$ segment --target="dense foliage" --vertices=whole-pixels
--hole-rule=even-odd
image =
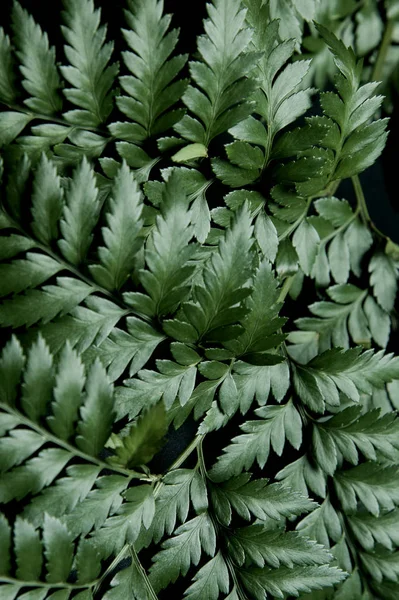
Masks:
[[[66,0],[62,19],[63,49],[51,47],[46,33],[16,1],[10,25],[0,30],[0,143],[2,147],[0,214],[0,320],[4,341],[0,359],[0,597],[4,600],[155,600],[171,596],[194,600],[256,600],[298,597],[304,600],[398,600],[399,591],[399,361],[387,348],[395,314],[399,250],[370,220],[359,174],[375,162],[386,143],[388,119],[381,118],[380,78],[386,94],[393,79],[399,2],[320,0],[212,0],[194,57],[177,53],[179,35],[159,0],[127,0],[122,28],[124,51],[118,57],[93,0]],[[155,468],[167,438],[195,423],[195,435],[181,455],[161,472]],[[351,178],[356,199],[352,204],[340,196],[339,184]]]

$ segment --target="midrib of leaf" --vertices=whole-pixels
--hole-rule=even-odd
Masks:
[[[95,457],[89,455],[81,451],[67,442],[55,436],[39,425],[30,420],[17,410],[4,403],[0,403],[0,408],[6,412],[14,416],[24,425],[35,431],[47,441],[52,443],[55,445],[63,448],[73,455],[77,456],[104,469],[110,470],[123,475],[129,478],[129,480],[136,478],[138,473],[103,461]],[[138,474],[140,480],[153,482],[155,477]]]
[[[99,582],[99,578],[91,582],[82,584],[64,583],[49,583],[41,581],[31,581],[21,580],[8,576],[0,574],[0,582],[5,583],[11,584],[22,587],[27,587],[55,589],[59,589],[80,590],[89,589],[95,586]]]
[[[71,123],[61,118],[50,115],[46,115],[32,111],[33,110],[28,110],[21,106],[17,105],[7,104],[3,104],[13,111],[22,113],[31,116],[35,119],[58,124],[69,128],[73,130],[77,129],[84,131],[90,131],[98,134],[104,137],[108,143],[117,138],[110,136],[107,130],[94,127],[90,126],[84,126]]]

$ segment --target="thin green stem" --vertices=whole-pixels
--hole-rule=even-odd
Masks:
[[[284,302],[285,299],[288,294],[291,287],[293,283],[295,277],[294,275],[286,278],[280,292],[277,302],[280,303]]]
[[[98,128],[89,126],[85,127],[78,125],[73,124],[63,119],[56,117],[52,115],[45,115],[38,113],[33,112],[21,106],[17,105],[5,104],[10,110],[32,116],[32,120],[40,120],[55,123],[72,129],[76,129],[90,131],[102,136],[106,138],[107,142],[112,141],[113,137],[109,135],[109,132]]]
[[[167,472],[169,472],[178,469],[185,461],[202,443],[205,434],[198,434],[186,448],[172,464],[169,468]],[[159,480],[156,484],[154,489],[153,496],[156,497],[158,496],[164,484],[162,480]]]
[[[93,591],[93,595],[95,595],[108,575],[113,571],[129,550],[130,547],[129,544],[125,544],[125,545],[101,576],[95,585]]]
[[[382,40],[374,66],[371,77],[371,81],[381,81],[383,77],[383,73],[384,65],[392,40],[393,33],[394,29],[394,20],[388,20],[387,22]]]
[[[29,587],[50,589],[58,589],[81,590],[90,588],[98,584],[98,580],[83,584],[61,583],[48,583],[40,581],[22,581],[18,579],[4,575],[0,575],[0,582],[5,583],[11,584],[22,587]]]
[[[143,567],[133,546],[130,546],[130,551],[132,560],[140,574],[143,580],[148,593],[151,600],[159,600],[153,588],[145,570]]]
[[[365,198],[359,177],[360,176],[356,175],[351,178],[355,193],[356,197],[358,210],[361,216],[364,223],[376,232],[377,235],[386,240],[390,239],[383,233],[379,230],[373,222],[369,214]]]

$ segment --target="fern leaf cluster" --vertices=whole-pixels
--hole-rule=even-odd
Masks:
[[[177,29],[161,0],[127,0],[116,50],[94,0],[66,0],[60,17],[63,46],[51,47],[48,35],[17,1],[0,33],[0,322],[4,339],[0,358],[0,597],[9,600],[161,600],[171,595],[191,600],[257,600],[298,597],[305,600],[397,599],[399,592],[399,426],[397,422],[399,358],[392,353],[399,258],[397,245],[372,224],[359,175],[377,160],[386,143],[388,118],[380,118],[383,99],[374,76],[358,57],[367,57],[379,43],[379,34],[368,40],[371,23],[382,25],[375,1],[343,9],[342,3],[316,0],[211,0],[194,55],[184,54]],[[164,452],[180,439],[182,453],[165,464]],[[351,178],[354,198],[343,199],[339,185]],[[325,91],[322,69],[335,77],[335,91]],[[347,39],[345,20],[354,17],[354,38]],[[396,0],[385,3],[388,17],[395,20]],[[374,69],[382,73],[379,54]]]

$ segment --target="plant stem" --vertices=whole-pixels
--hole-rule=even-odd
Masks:
[[[378,229],[371,219],[368,210],[367,205],[361,184],[358,174],[351,178],[355,193],[357,202],[357,206],[362,218],[363,222],[368,226],[375,231],[377,235],[386,240],[389,239],[385,234]]]
[[[293,275],[286,278],[280,292],[280,294],[277,301],[278,303],[282,303],[285,299],[288,294],[295,277],[294,275]]]
[[[363,220],[366,224],[372,221],[371,220],[368,210],[365,198],[359,177],[358,175],[354,175],[351,179],[356,197],[358,207]]]
[[[123,558],[125,554],[129,551],[130,547],[129,544],[125,544],[121,551],[118,554],[106,570],[101,576],[98,581],[94,587],[93,591],[93,595],[98,591],[106,577],[112,572]]]
[[[151,600],[159,600],[153,588],[145,570],[143,567],[133,546],[130,546],[130,551],[133,563],[134,563],[142,578],[147,589],[147,591]]]
[[[374,66],[371,77],[371,81],[382,81],[383,71],[384,65],[391,42],[394,29],[394,24],[393,20],[388,20],[385,29],[383,37]]]
[[[16,579],[16,578],[4,575],[0,575],[0,582],[22,587],[29,587],[50,589],[54,588],[55,589],[82,590],[90,588],[98,584],[100,580],[96,580],[88,583],[80,584],[76,584],[64,582],[60,583],[48,583],[41,581],[28,581]]]
[[[201,445],[204,438],[204,434],[198,434],[186,448],[183,452],[171,466],[168,471],[174,470],[180,467],[191,454],[195,450]]]

